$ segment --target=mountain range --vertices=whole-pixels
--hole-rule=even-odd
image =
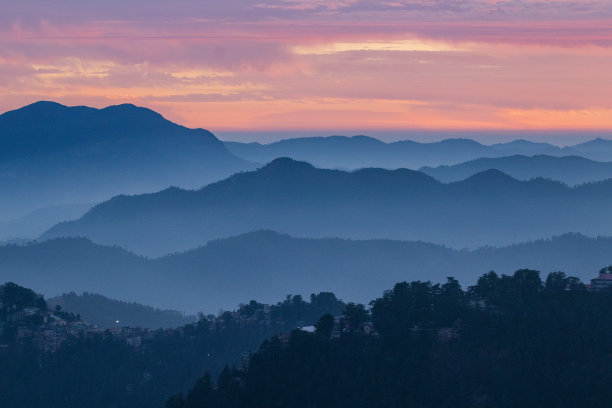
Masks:
[[[170,122],[154,111],[128,104],[96,109],[83,106],[69,107],[51,102],[39,102],[0,115],[0,195],[4,198],[0,203],[1,222],[20,217],[36,209],[51,205],[78,203],[95,203],[121,193],[140,193],[157,191],[170,186],[196,188],[252,167],[249,163],[231,154],[213,134],[204,129],[189,129]]]
[[[517,140],[507,143],[485,145],[470,139],[448,139],[436,142],[424,143],[408,140],[386,143],[373,137],[363,136],[331,136],[327,137],[308,137],[288,139],[268,144],[232,142],[226,141],[225,146],[234,154],[246,160],[262,164],[267,163],[279,157],[289,157],[297,160],[306,161],[318,167],[343,169],[348,170],[370,167],[393,169],[403,168],[416,169],[426,166],[454,165],[467,161],[485,157],[491,158],[518,155],[532,156],[536,155],[563,156],[579,156],[599,161],[612,162],[612,140],[598,139],[572,146],[560,147],[547,143],[538,143],[525,140]]]
[[[253,299],[263,302],[273,302],[290,293],[306,296],[322,291],[332,291],[345,301],[364,302],[380,294],[396,281],[425,280],[442,281],[448,276],[454,276],[464,285],[472,285],[480,275],[491,270],[508,274],[522,268],[539,269],[543,274],[560,270],[587,281],[601,268],[612,263],[612,238],[589,238],[576,234],[567,234],[547,240],[540,240],[499,248],[485,247],[474,250],[456,250],[428,243],[384,240],[308,239],[294,237],[270,231],[257,231],[235,237],[213,241],[196,249],[155,259],[146,259],[119,248],[97,245],[84,238],[57,239],[38,243],[0,247],[0,274],[3,280],[25,285],[49,296],[59,295],[68,291],[101,293],[112,298],[133,301],[166,309],[180,310],[192,313],[199,311],[216,313],[219,309],[232,310],[238,303]]]
[[[190,129],[171,122],[152,110],[127,104],[98,109],[83,106],[69,107],[57,103],[41,101],[0,115],[0,206],[0,240],[15,238],[32,238],[55,221],[75,219],[60,207],[81,203],[101,202],[119,194],[133,194],[150,193],[174,186],[187,189],[195,189],[225,178],[237,172],[251,170],[280,157],[290,157],[326,168],[353,169],[368,167],[417,169],[426,166],[453,165],[484,157],[495,158],[516,155],[578,156],[601,161],[612,161],[612,141],[600,139],[568,147],[518,140],[509,143],[486,145],[467,139],[451,139],[430,143],[420,143],[408,140],[388,144],[368,136],[338,136],[289,139],[269,144],[221,142],[209,131],[202,129]],[[534,162],[528,166],[534,171],[522,171],[531,177],[540,176],[571,183],[598,180],[608,172],[600,169],[606,165],[589,164],[589,171],[583,170],[575,177],[568,176],[569,172]],[[521,172],[513,172],[503,163],[489,162],[491,166],[522,179]],[[19,219],[45,208],[46,219],[31,217],[27,220]],[[459,176],[448,175],[446,171],[438,170],[437,174],[444,180],[459,180]],[[451,169],[464,176],[465,170]]]
[[[567,156],[559,157],[543,155],[529,156],[516,155],[497,158],[481,158],[450,166],[446,165],[435,167],[423,167],[418,170],[446,183],[463,180],[483,171],[494,169],[501,171],[517,179],[527,180],[540,177],[552,180],[560,181],[569,185],[574,185],[603,180],[612,178],[612,162],[599,162],[578,156]]]
[[[503,245],[572,232],[580,232],[589,235],[612,235],[612,219],[608,216],[612,203],[612,180],[571,187],[561,183],[542,179],[520,181],[496,170],[487,170],[460,182],[444,184],[420,172],[403,169],[397,170],[367,169],[349,172],[316,168],[306,163],[282,157],[255,171],[240,173],[196,191],[171,188],[157,193],[131,196],[117,196],[94,207],[78,220],[58,224],[42,235],[41,239],[75,236],[86,237],[97,243],[120,246],[139,254],[156,256],[197,247],[212,239],[228,237],[260,229],[269,229],[297,236],[314,238],[333,237],[361,239],[382,238],[405,240],[420,240],[461,248],[488,245]]]

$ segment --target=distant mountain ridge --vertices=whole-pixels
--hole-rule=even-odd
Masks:
[[[574,149],[582,153],[586,157],[593,159],[591,160],[606,161],[612,161],[610,155],[612,152],[612,140],[600,138],[596,138],[596,139],[573,146]]]
[[[225,142],[226,147],[234,154],[252,162],[267,163],[279,157],[286,157],[309,162],[318,167],[347,169],[352,170],[367,167],[375,167],[391,169],[403,168],[416,169],[427,166],[432,167],[443,165],[452,165],[484,157],[491,158],[518,155],[532,156],[537,155],[546,155],[558,157],[567,156],[579,156],[599,161],[612,161],[612,140],[599,139],[569,147],[560,147],[547,143],[538,143],[525,140],[516,140],[512,142],[485,145],[470,139],[446,139],[441,141],[424,143],[407,140],[387,143],[372,137],[359,135],[350,137],[344,136],[310,137],[287,139],[267,144],[255,143]]]
[[[385,238],[404,240],[420,240],[448,245],[459,248],[486,245],[502,245],[571,232],[605,235],[612,234],[612,220],[609,216],[609,209],[612,205],[612,180],[570,188],[562,183],[541,179],[519,181],[494,169],[482,172],[456,183],[444,184],[420,172],[403,169],[396,170],[364,169],[353,172],[319,169],[306,163],[284,158],[278,159],[255,171],[238,174],[197,191],[172,188],[153,194],[115,197],[94,207],[79,220],[58,224],[43,235],[42,239],[69,236],[87,237],[98,243],[118,245],[140,254],[156,256],[197,247],[212,239],[232,236],[260,229],[271,229],[302,237]]]
[[[23,246],[0,246],[0,280],[15,282],[51,296],[69,291],[101,293],[112,298],[152,305],[160,308],[198,312],[215,313],[220,309],[230,309],[249,298],[268,303],[291,293],[305,296],[322,291],[332,291],[345,301],[364,302],[381,293],[394,282],[406,280],[442,281],[448,276],[455,276],[464,285],[473,284],[479,276],[491,270],[508,275],[521,268],[537,269],[545,273],[561,270],[586,282],[602,267],[612,263],[612,238],[593,238],[572,234],[499,248],[485,247],[472,251],[454,249],[429,243],[386,240],[304,239],[269,231],[258,231],[230,238],[216,240],[196,249],[155,259],[144,259],[117,247],[100,246],[82,238],[57,239]]]
[[[497,158],[481,158],[450,166],[445,165],[436,167],[423,167],[418,170],[445,183],[463,180],[477,173],[491,169],[496,169],[520,180],[527,180],[540,177],[563,182],[569,185],[574,185],[604,180],[612,178],[612,162],[606,163],[599,162],[576,156],[567,156],[559,157],[543,155],[529,156],[516,155]]]
[[[157,191],[172,185],[188,188],[196,188],[228,176],[237,171],[252,168],[249,163],[231,154],[213,134],[204,129],[189,129],[170,122],[154,111],[128,104],[98,109],[83,106],[68,107],[52,102],[39,102],[0,115],[0,194],[7,199],[0,204],[0,210],[6,219],[21,216],[31,210],[49,205],[79,202],[98,202],[117,194]]]
[[[92,207],[92,204],[64,204],[62,205],[52,205],[37,209],[22,217],[4,222],[0,222],[0,241],[4,240],[19,239],[35,239],[54,225],[63,221],[76,219],[80,217],[88,210]]]

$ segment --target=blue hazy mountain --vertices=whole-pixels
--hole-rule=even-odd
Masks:
[[[505,153],[509,152],[512,153],[519,151],[525,154],[531,153],[532,154],[550,154],[552,155],[562,153],[566,154],[574,149],[571,147],[562,148],[543,142],[536,142],[523,139],[518,139],[513,141],[504,143],[497,143],[490,146],[493,150]]]
[[[4,222],[0,222],[0,241],[19,239],[35,239],[48,229],[60,222],[79,218],[91,208],[93,204],[62,204],[60,205],[52,205],[41,208],[31,212],[24,216]]]
[[[316,166],[327,168],[354,169],[369,167],[375,167],[391,169],[404,168],[417,169],[424,166],[451,165],[483,157],[498,157],[516,155],[549,155],[553,156],[582,155],[589,157],[597,150],[584,147],[583,152],[570,147],[561,148],[547,143],[537,143],[523,140],[491,145],[485,145],[469,139],[448,139],[437,142],[423,143],[408,140],[388,143],[366,136],[332,136],[328,137],[293,138],[267,144],[253,143],[225,142],[226,147],[236,155],[252,162],[267,163],[279,157],[286,157],[309,162]],[[612,161],[612,147],[605,155],[607,161]]]
[[[571,185],[604,180],[612,177],[612,163],[599,162],[577,156],[568,156],[558,157],[543,155],[532,156],[517,155],[508,157],[492,158],[481,158],[450,166],[444,165],[436,167],[423,167],[418,170],[443,182],[450,182],[462,180],[472,176],[477,173],[491,169],[495,169],[521,180],[527,180],[539,177],[555,180]]]
[[[174,124],[153,111],[127,104],[98,109],[81,106],[68,107],[52,102],[39,102],[0,115],[0,195],[4,198],[0,204],[1,219],[7,220],[48,205],[81,202],[98,202],[117,194],[157,191],[172,185],[188,188],[196,188],[250,167],[248,163],[230,153],[211,132],[201,129],[190,129]]]
[[[573,146],[573,150],[579,151],[582,156],[592,158],[593,160],[606,161],[612,161],[612,140],[608,140],[599,138],[593,140]]]
[[[460,182],[444,184],[425,174],[410,170],[365,169],[352,172],[318,169],[309,164],[284,158],[276,160],[256,171],[241,173],[196,191],[172,188],[153,194],[118,196],[96,206],[78,220],[58,224],[44,234],[42,239],[73,236],[87,237],[98,243],[120,246],[140,254],[155,256],[196,247],[212,239],[232,236],[259,229],[270,229],[302,237],[335,237],[361,239],[378,238],[427,241],[459,248],[487,245],[502,245],[571,232],[605,235],[612,234],[612,218],[608,216],[612,203],[612,180],[572,188],[560,183],[542,179],[520,181],[494,169],[482,172]]]
[[[321,291],[332,291],[345,301],[366,302],[397,281],[425,280],[442,281],[448,276],[455,276],[464,285],[473,284],[479,276],[491,270],[509,274],[520,268],[530,267],[546,273],[561,270],[587,281],[603,266],[612,264],[612,238],[588,238],[575,234],[567,234],[552,239],[529,242],[501,248],[485,247],[473,251],[457,250],[428,243],[381,240],[305,239],[267,231],[259,231],[214,241],[196,249],[155,259],[145,259],[117,247],[100,246],[81,238],[57,239],[29,245],[0,247],[0,280],[15,282],[51,296],[71,291],[101,293],[112,298],[152,305],[156,307],[193,312],[202,311],[216,313],[220,308],[227,309],[250,299],[271,303],[290,293],[306,296]]]

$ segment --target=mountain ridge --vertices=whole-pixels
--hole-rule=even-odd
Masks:
[[[596,139],[592,141],[598,145],[598,149],[594,149],[591,142],[583,143],[572,146],[561,147],[542,142],[535,142],[519,139],[511,142],[486,145],[471,139],[463,138],[446,139],[430,142],[419,142],[411,140],[403,140],[392,142],[385,142],[370,136],[358,135],[354,136],[339,136],[290,138],[270,143],[258,143],[224,142],[228,149],[238,156],[257,163],[266,163],[277,157],[286,156],[298,160],[307,161],[321,167],[352,170],[365,167],[378,167],[390,169],[401,168],[417,169],[428,166],[452,165],[483,157],[493,158],[520,154],[527,155],[548,155],[561,157],[571,155],[576,155],[600,161],[612,161],[612,143],[605,143],[605,139]],[[605,151],[601,151],[601,145],[607,146]]]
[[[521,180],[527,180],[540,177],[562,182],[569,185],[577,185],[595,181],[600,181],[612,178],[612,163],[600,162],[588,159],[581,156],[567,156],[559,157],[544,155],[527,156],[523,155],[513,155],[496,158],[479,158],[451,166],[445,165],[434,167],[423,167],[418,170],[443,182],[460,181],[487,169],[496,169]]]
[[[387,238],[406,240],[418,239],[458,247],[476,247],[487,244],[510,244],[514,235],[518,241],[572,232],[590,232],[603,235],[612,234],[612,222],[602,222],[612,201],[612,192],[608,182],[587,184],[571,187],[558,182],[541,179],[526,181],[517,180],[497,170],[484,171],[465,180],[446,184],[420,172],[408,170],[367,169],[350,172],[317,168],[309,164],[282,157],[255,171],[239,173],[198,190],[167,189],[153,194],[117,197],[96,206],[78,220],[58,224],[43,234],[42,239],[66,236],[84,236],[103,244],[116,244],[141,254],[152,256],[193,248],[215,238],[222,238],[260,229],[271,229],[302,237]]]
[[[25,245],[0,246],[0,274],[3,280],[16,282],[52,296],[72,291],[77,292],[101,293],[111,298],[193,313],[200,311],[211,312],[233,307],[240,302],[250,299],[266,302],[273,301],[289,293],[305,295],[331,290],[346,301],[363,302],[380,293],[394,282],[406,280],[443,280],[452,274],[464,285],[472,284],[482,274],[494,269],[497,273],[509,273],[527,267],[540,270],[545,273],[561,270],[587,281],[603,266],[612,263],[612,238],[591,238],[578,234],[569,234],[507,246],[460,250],[421,241],[403,241],[384,239],[301,238],[268,230],[260,230],[222,239],[212,240],[198,248],[153,259],[138,256],[122,248],[98,245],[85,238],[62,238]]]

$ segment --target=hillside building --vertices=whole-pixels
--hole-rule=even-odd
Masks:
[[[612,288],[612,268],[609,267],[604,269],[600,272],[598,277],[591,280],[590,289],[596,291],[606,290],[607,289]]]

